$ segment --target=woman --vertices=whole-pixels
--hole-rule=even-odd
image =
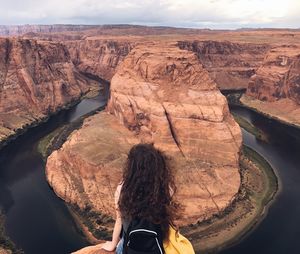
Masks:
[[[156,224],[160,225],[163,239],[167,238],[169,231],[169,226],[174,224],[174,220],[178,218],[179,212],[179,205],[172,199],[176,190],[173,174],[167,162],[165,155],[151,144],[139,144],[132,147],[128,155],[127,161],[123,173],[123,179],[121,184],[117,188],[115,194],[116,216],[116,220],[113,233],[112,240],[104,244],[102,248],[108,251],[114,251],[117,245],[116,253],[121,254],[123,245],[123,237],[120,239],[122,225],[124,231],[122,237],[127,230],[130,222],[133,218],[142,218]]]

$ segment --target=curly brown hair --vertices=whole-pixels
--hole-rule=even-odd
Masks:
[[[139,144],[132,147],[128,155],[127,161],[123,173],[123,184],[120,195],[119,202],[119,208],[122,216],[130,220],[134,218],[144,218],[156,224],[161,224],[163,239],[168,235],[169,229],[169,225],[175,226],[174,221],[179,218],[181,207],[173,198],[176,191],[176,187],[173,174],[169,165],[167,157],[159,150],[155,148],[152,144]]]

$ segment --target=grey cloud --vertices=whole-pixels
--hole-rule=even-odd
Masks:
[[[143,1],[137,0],[127,0],[122,1],[118,0],[59,0],[44,1],[36,0],[0,0],[1,7],[0,12],[0,24],[52,24],[56,23],[91,24],[114,24],[118,23],[158,25],[193,27],[228,28],[273,26],[276,27],[297,27],[300,21],[298,15],[293,15],[281,18],[274,18],[272,23],[257,23],[255,13],[248,17],[227,15],[226,11],[222,8],[224,3],[230,5],[238,0],[212,0],[208,1],[194,0],[188,0],[184,1],[176,0],[147,0]],[[250,1],[248,0],[239,0],[242,1]]]

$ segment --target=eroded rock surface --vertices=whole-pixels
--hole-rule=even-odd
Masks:
[[[19,130],[41,119],[58,110],[67,104],[79,98],[84,92],[88,91],[90,81],[78,72],[71,61],[70,56],[66,47],[59,43],[45,42],[39,42],[35,40],[15,39],[0,39],[0,142],[15,134]]]
[[[260,100],[270,102],[285,98],[289,98],[299,104],[300,104],[300,47],[293,45],[276,47],[270,50],[266,56],[261,66],[257,70],[255,74],[252,78],[247,91],[247,95]]]
[[[252,77],[247,90],[246,95],[242,98],[242,102],[246,105],[264,113],[271,117],[276,118],[290,124],[300,126],[300,45],[284,45],[272,48],[267,54],[261,66],[257,69],[256,73]]]
[[[245,43],[239,43],[227,41],[216,41],[209,40],[205,41],[180,41],[178,44],[180,48],[192,51],[196,53],[200,61],[209,73],[211,77],[217,84],[220,89],[228,89],[233,90],[247,88],[249,82],[251,77],[255,72],[255,71],[261,64],[267,51],[271,47],[267,44]]]
[[[0,254],[10,254],[13,252],[10,250],[4,249],[0,247]],[[90,254],[92,254],[91,252]],[[95,252],[94,251],[94,253],[95,253]]]
[[[110,81],[115,72],[117,65],[123,60],[133,47],[133,43],[131,43],[125,40],[116,40],[94,39],[90,38],[90,39],[79,40],[75,41],[65,42],[65,44],[68,48],[73,62],[80,72],[93,75],[109,81]]]
[[[171,157],[171,164],[175,171],[178,188],[178,198],[186,208],[181,224],[194,223],[222,210],[232,201],[240,186],[240,178],[238,164],[241,141],[241,131],[229,112],[227,103],[206,71],[192,52],[181,50],[174,44],[149,44],[136,46],[119,66],[111,82],[111,98],[106,112],[102,112],[87,119],[81,129],[74,132],[60,150],[56,151],[47,159],[47,177],[50,184],[61,198],[71,203],[75,203],[83,208],[88,205],[94,210],[114,216],[113,194],[117,185],[121,179],[121,172],[127,153],[132,145],[142,141],[153,142]]]

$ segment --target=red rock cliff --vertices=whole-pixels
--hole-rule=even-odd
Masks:
[[[68,48],[71,55],[71,59],[80,72],[93,75],[109,81],[110,81],[114,73],[117,66],[126,56],[130,51],[132,49],[133,45],[127,41],[121,40],[87,39],[82,40],[68,42],[65,42],[65,44]]]
[[[0,141],[5,139],[9,136],[15,134],[16,131],[56,111],[65,105],[80,97],[82,93],[88,90],[89,85],[89,81],[76,70],[70,58],[67,48],[60,43],[44,42],[39,42],[35,40],[13,39],[0,39]]]
[[[161,44],[143,44],[135,47],[118,67],[116,73],[111,80],[111,97],[107,110],[114,115],[102,112],[86,120],[82,128],[72,134],[62,148],[52,153],[47,162],[47,178],[57,195],[70,203],[77,204],[81,207],[89,206],[94,210],[114,216],[113,192],[121,178],[121,171],[126,159],[126,154],[132,145],[142,141],[153,141],[156,146],[164,150],[172,159],[172,165],[175,169],[178,188],[178,199],[186,206],[185,217],[181,220],[183,224],[192,223],[207,217],[222,210],[232,201],[240,186],[240,179],[238,163],[241,143],[241,130],[230,114],[226,100],[221,94],[207,72],[199,62],[196,55],[191,52],[179,49],[176,45]]]
[[[300,47],[295,45],[282,45],[284,46],[275,47],[270,50],[267,54],[261,66],[257,70],[255,74],[252,78],[247,91],[247,95],[260,100],[270,102],[285,98],[288,98],[300,104]]]
[[[241,99],[242,103],[271,117],[292,125],[299,127],[300,125],[300,45],[287,45],[275,46],[267,53],[263,62],[251,79],[246,94]]]
[[[250,79],[262,62],[266,53],[270,46],[266,44],[244,43],[238,43],[227,41],[195,41],[191,42],[187,41],[180,41],[178,44],[180,48],[192,51],[196,53],[200,61],[209,73],[211,77],[217,84],[220,89],[238,89],[247,88]]]

